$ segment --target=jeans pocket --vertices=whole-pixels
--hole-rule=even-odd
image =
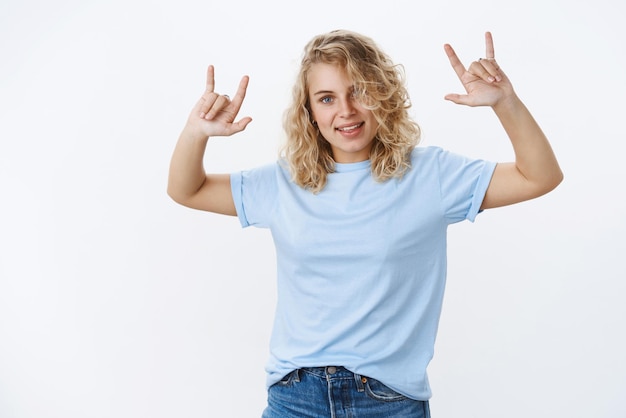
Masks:
[[[408,398],[385,385],[381,382],[377,380],[368,377],[364,385],[364,389],[366,394],[371,398],[379,401],[390,402],[399,401],[408,399]]]
[[[298,370],[294,370],[286,375],[279,381],[275,384],[275,385],[283,387],[288,387],[298,380]]]

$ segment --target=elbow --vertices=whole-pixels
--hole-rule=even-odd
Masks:
[[[168,187],[166,191],[167,195],[174,201],[178,203],[176,196],[176,195],[173,190]]]
[[[179,204],[181,204],[180,200],[176,194],[174,193],[169,189],[167,189],[167,195],[168,195],[170,199]]]
[[[173,187],[171,182],[168,182],[166,190],[166,193],[172,200],[177,201],[175,188]]]
[[[182,194],[175,188],[168,184],[168,186],[166,192],[169,197],[175,202],[181,205],[186,206],[186,200]]]
[[[554,189],[555,188],[560,184],[562,183],[564,179],[564,175],[562,171],[559,169],[558,175],[556,181],[554,185]]]
[[[559,168],[558,170],[545,178],[540,187],[537,188],[537,197],[544,195],[552,191],[558,187],[562,182],[564,178],[563,172]]]
[[[551,191],[555,189],[562,183],[564,179],[564,175],[561,169],[559,168],[556,173],[554,173],[551,177],[550,190],[548,191]]]

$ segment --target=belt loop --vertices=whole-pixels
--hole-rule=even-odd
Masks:
[[[364,381],[366,381],[367,380],[360,375],[355,373],[354,374],[354,378],[356,383],[356,387],[358,392],[364,392]]]
[[[297,383],[299,383],[301,381],[301,377],[300,372],[301,374],[301,369],[295,369],[293,373],[293,380]]]

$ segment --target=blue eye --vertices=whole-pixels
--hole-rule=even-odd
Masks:
[[[324,96],[326,97],[322,97],[320,100],[321,103],[328,104],[332,102],[332,98],[328,96]]]

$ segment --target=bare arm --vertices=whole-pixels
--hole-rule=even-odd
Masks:
[[[516,161],[508,163],[499,163],[495,170],[481,207],[485,209],[508,205],[538,197],[554,189],[563,180],[563,175],[549,142],[529,111],[516,94],[509,80],[495,60],[492,35],[488,31],[485,36],[486,46],[486,58],[471,63],[468,69],[465,68],[450,45],[445,45],[444,48],[452,66],[468,94],[448,94],[445,98],[456,103],[471,106],[491,106],[502,124],[512,144]]]
[[[203,163],[204,154],[210,136],[229,136],[241,131],[250,123],[251,118],[245,117],[235,123],[235,121],[244,99],[248,83],[248,76],[243,77],[240,83],[236,94],[231,101],[228,96],[220,95],[214,92],[214,66],[209,66],[207,72],[207,82],[205,92],[193,108],[185,126],[180,135],[171,159],[167,192],[174,201],[191,208],[235,216],[236,212],[230,188],[230,178],[228,174],[206,174]]]

